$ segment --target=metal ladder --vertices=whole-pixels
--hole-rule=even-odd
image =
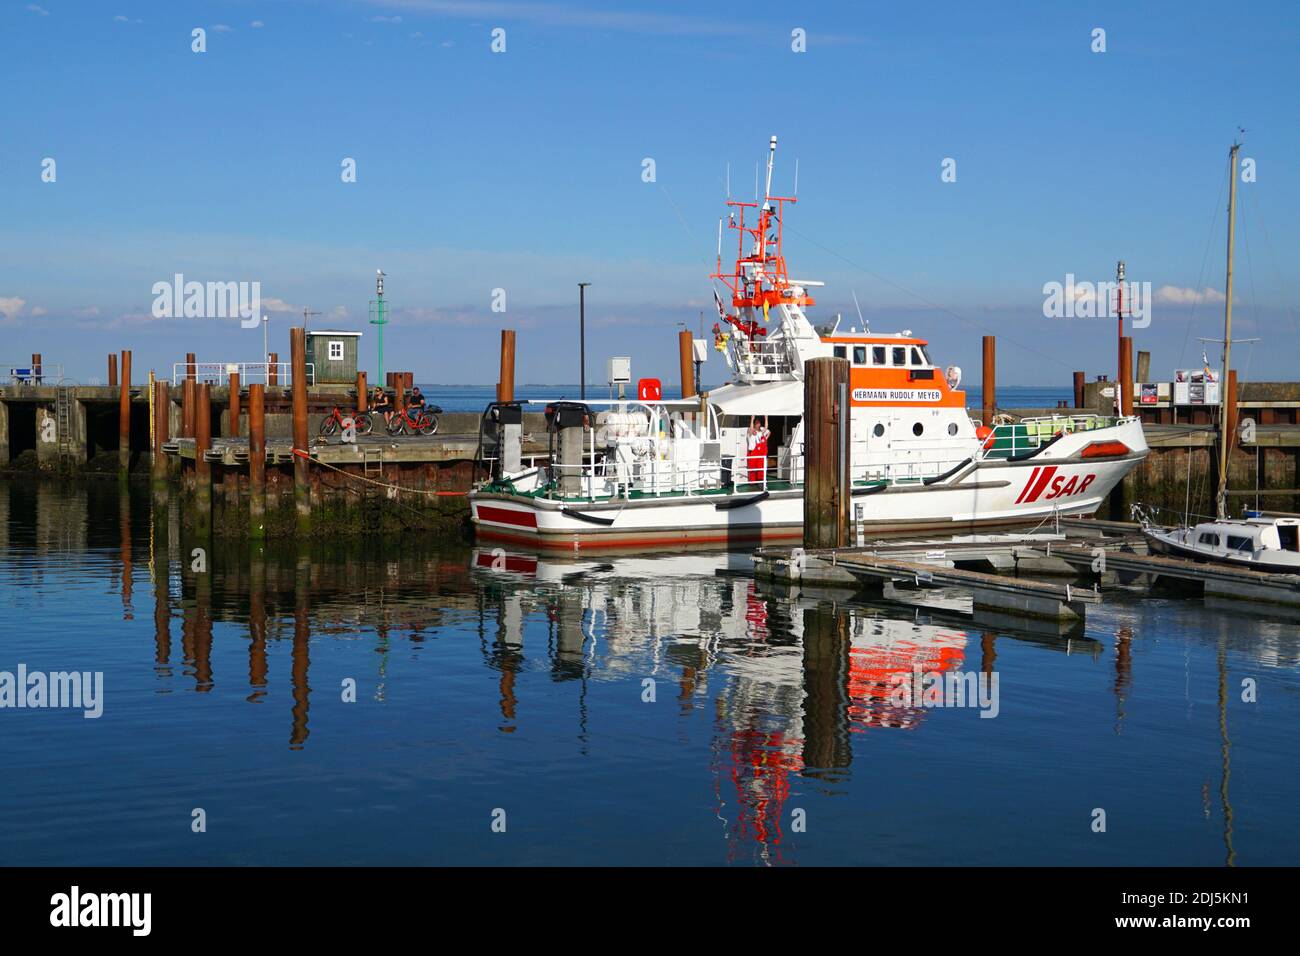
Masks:
[[[60,384],[56,391],[56,435],[58,455],[61,464],[70,464],[73,456],[72,447],[72,398],[70,389]]]
[[[382,447],[362,446],[363,462],[363,472],[367,477],[372,475],[382,477],[383,469],[382,455],[383,451]]]

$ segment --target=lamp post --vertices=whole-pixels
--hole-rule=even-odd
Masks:
[[[591,284],[590,282],[578,282],[580,295],[580,400],[585,401],[585,288]]]
[[[385,316],[386,304],[384,300],[384,279],[386,275],[382,270],[377,269],[376,286],[376,300],[372,303],[373,307],[372,311],[376,317],[369,320],[369,324],[378,326],[378,371],[376,382],[382,386],[384,382],[383,347],[383,328],[387,323]]]

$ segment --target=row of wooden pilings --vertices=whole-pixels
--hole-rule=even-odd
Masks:
[[[195,353],[187,353],[181,391],[180,437],[194,440],[193,488],[195,497],[197,530],[202,533],[211,531],[212,469],[205,453],[212,449],[212,384],[197,382]],[[292,416],[295,497],[300,532],[309,530],[311,514],[305,332],[304,328],[290,328]],[[276,367],[273,363],[268,370],[268,383],[249,383],[246,413],[248,423],[250,496],[249,533],[254,538],[264,537],[266,502],[266,464],[265,391],[267,384],[278,385]],[[171,387],[165,379],[154,380],[153,417],[152,477],[155,494],[167,495],[172,479],[182,467],[180,458],[170,459],[163,448],[171,439]],[[131,352],[125,350],[121,355],[120,412],[121,459],[124,472],[129,462],[130,411],[129,406]],[[233,435],[240,434],[241,384],[238,372],[229,373],[229,423]],[[365,372],[358,373],[358,401],[364,411],[366,395]],[[109,356],[110,384],[117,376],[115,356]],[[278,355],[272,355],[270,361],[277,362]]]

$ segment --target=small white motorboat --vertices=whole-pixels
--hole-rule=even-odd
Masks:
[[[1300,573],[1300,517],[1287,517],[1248,512],[1246,517],[1239,519],[1225,518],[1174,529],[1162,528],[1152,523],[1138,512],[1144,534],[1154,550],[1173,556],[1200,561],[1247,567],[1255,570],[1286,573]]]

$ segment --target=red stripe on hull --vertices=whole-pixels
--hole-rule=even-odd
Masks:
[[[537,529],[537,521],[535,513],[528,511],[518,511],[486,505],[477,505],[477,517],[484,521],[493,521],[520,527]]]

